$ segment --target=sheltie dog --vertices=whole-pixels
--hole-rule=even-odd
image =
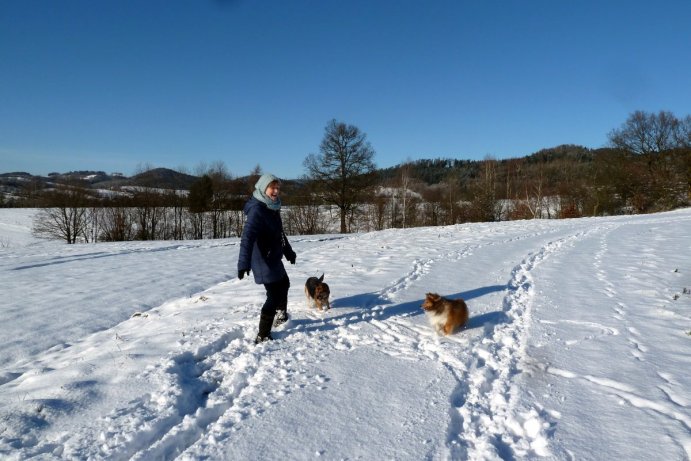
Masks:
[[[421,306],[425,312],[430,323],[435,329],[437,333],[447,335],[467,324],[469,316],[469,312],[466,304],[463,299],[450,300],[442,297],[435,293],[427,293],[424,301]]]

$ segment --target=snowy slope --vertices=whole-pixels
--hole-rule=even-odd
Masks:
[[[253,346],[264,287],[235,278],[238,240],[116,243],[74,246],[19,237],[18,220],[9,210],[0,211],[0,238],[19,242],[0,248],[0,458],[21,459],[37,456],[47,459],[404,459],[580,459],[683,460],[691,458],[691,209],[655,215],[552,221],[539,220],[396,230],[356,235],[295,236],[290,239],[299,257],[295,266],[287,265],[292,284],[288,303],[293,319],[275,332],[276,342]],[[419,307],[428,291],[466,300],[472,313],[468,328],[449,337],[436,336]],[[331,288],[333,309],[323,315],[306,307],[302,286],[306,278],[324,272]]]

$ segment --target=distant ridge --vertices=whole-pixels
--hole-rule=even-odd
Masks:
[[[35,188],[49,188],[59,184],[67,184],[80,183],[93,189],[110,189],[128,186],[164,189],[186,190],[196,181],[198,177],[165,168],[155,168],[130,177],[117,173],[108,174],[102,171],[85,170],[62,173],[53,172],[46,176],[37,176],[24,172],[18,172],[0,173],[0,191],[10,194],[19,192],[19,189],[30,185]]]
[[[198,180],[198,177],[179,172],[165,168],[157,168],[138,174],[129,179],[129,185],[144,187],[165,189],[188,190],[193,183]]]

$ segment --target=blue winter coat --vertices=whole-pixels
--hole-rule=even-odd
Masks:
[[[295,254],[287,240],[284,236],[280,211],[271,210],[262,202],[253,197],[246,202],[244,209],[247,219],[243,229],[240,246],[238,265],[238,270],[244,270],[251,269],[257,284],[264,284],[276,282],[288,276],[281,259],[285,255],[287,259],[295,258]]]

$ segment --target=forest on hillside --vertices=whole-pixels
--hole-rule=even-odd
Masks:
[[[650,113],[634,112],[622,126],[609,134],[611,147],[594,149],[576,145],[564,145],[541,150],[525,157],[499,160],[489,157],[478,161],[442,158],[410,161],[391,168],[377,169],[374,164],[374,151],[357,127],[333,120],[327,126],[319,155],[312,154],[305,159],[306,174],[303,178],[283,181],[282,214],[287,232],[291,234],[312,234],[336,232],[363,232],[388,228],[447,225],[469,222],[543,218],[563,218],[657,212],[688,206],[691,199],[691,116],[680,119],[668,112]],[[262,170],[258,167],[249,176],[233,177],[221,163],[198,176],[172,174],[177,184],[189,184],[186,188],[166,188],[161,170],[144,174],[145,186],[113,186],[107,189],[95,188],[81,176],[69,175],[57,179],[48,187],[32,187],[0,205],[40,208],[34,227],[35,234],[42,237],[63,239],[69,243],[99,241],[221,238],[241,235],[244,223],[243,206]]]

